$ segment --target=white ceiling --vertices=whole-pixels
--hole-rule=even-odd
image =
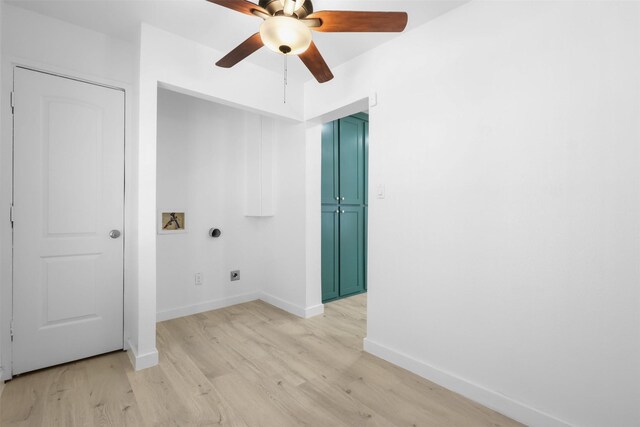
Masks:
[[[258,18],[242,14],[202,0],[5,0],[6,3],[98,31],[123,40],[134,41],[141,21],[224,52],[229,51],[257,31],[262,21]],[[406,11],[409,15],[408,31],[470,0],[313,0],[314,10]],[[330,67],[335,67],[397,36],[397,34],[353,33],[324,33],[314,32],[314,41]],[[250,56],[247,60],[257,65],[276,71],[283,70],[283,58],[265,48]],[[313,78],[299,60],[289,60],[289,77],[302,82]]]

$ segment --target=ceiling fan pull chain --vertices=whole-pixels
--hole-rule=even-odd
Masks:
[[[284,104],[286,104],[286,97],[287,77],[287,71],[288,73],[287,66],[287,54],[283,55],[284,59],[284,80],[283,84],[284,98]]]

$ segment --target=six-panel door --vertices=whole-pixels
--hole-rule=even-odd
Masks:
[[[122,91],[17,67],[15,71],[14,160],[14,255],[13,308],[14,318],[13,375],[123,348],[123,236],[124,186],[124,95]]]

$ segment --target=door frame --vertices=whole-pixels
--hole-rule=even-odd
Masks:
[[[311,130],[307,134],[308,153],[311,157],[311,167],[306,168],[307,189],[313,191],[307,191],[306,198],[307,210],[306,214],[307,232],[306,244],[307,258],[307,301],[319,301],[320,305],[324,306],[322,299],[322,281],[321,276],[322,266],[320,249],[322,244],[321,227],[321,213],[319,208],[322,204],[321,189],[322,125],[349,116],[357,115],[367,110],[370,124],[377,103],[377,93],[372,93],[355,100],[343,103],[319,115],[305,119]],[[369,293],[370,285],[369,263],[365,261],[365,291]],[[369,237],[369,222],[365,221],[365,233],[366,237],[364,252],[368,255],[370,242]],[[370,164],[370,155],[367,164],[367,178],[365,182],[365,192],[370,190],[371,171]],[[371,143],[371,127],[369,127],[369,146]]]
[[[127,247],[130,243],[127,239],[128,211],[130,204],[128,198],[131,192],[129,186],[130,149],[132,113],[131,101],[127,95],[133,90],[130,84],[76,72],[53,66],[48,66],[22,58],[10,58],[2,62],[3,72],[1,84],[4,93],[12,93],[15,88],[15,70],[19,68],[116,90],[122,91],[124,95],[124,123],[123,148],[124,152],[123,203],[123,270],[122,274],[123,304],[123,349],[127,351],[128,341],[127,332],[130,328],[127,322],[127,308],[132,304],[127,299],[128,282],[126,272],[127,258],[128,254]],[[9,236],[8,242],[2,242],[7,247],[0,247],[2,270],[0,270],[0,342],[0,381],[10,380],[13,376],[13,345],[11,334],[13,315],[13,267],[14,263],[13,244],[13,228],[8,213],[6,217],[6,230],[2,230],[3,234]],[[0,188],[0,200],[3,205],[12,205],[14,198],[14,117],[10,103],[6,102],[1,111],[4,123],[9,124],[9,132],[3,129],[0,138],[0,158],[2,162],[0,170],[6,168],[10,177],[10,190],[7,195]],[[5,76],[7,70],[11,75]]]

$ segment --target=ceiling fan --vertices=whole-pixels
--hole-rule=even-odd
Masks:
[[[206,0],[211,2],[248,15],[256,16],[264,20],[259,31],[250,37],[217,62],[217,66],[228,68],[232,67],[265,45],[272,51],[285,55],[298,55],[320,84],[333,79],[333,74],[313,42],[311,30],[322,32],[402,32],[407,25],[408,15],[404,12],[326,11],[313,12],[312,0],[259,0],[259,5],[247,0]]]

